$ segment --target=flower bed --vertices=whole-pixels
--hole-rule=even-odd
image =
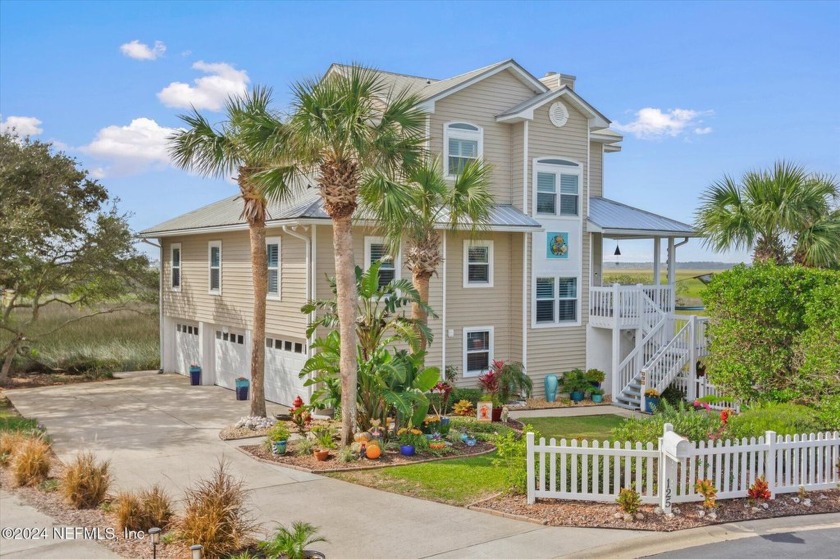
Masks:
[[[783,495],[764,503],[751,503],[746,499],[731,499],[718,501],[714,518],[705,513],[700,503],[682,503],[675,506],[675,514],[669,518],[657,511],[658,507],[648,505],[640,507],[638,515],[626,521],[617,504],[558,500],[538,500],[534,505],[527,505],[525,496],[498,496],[476,504],[468,508],[530,521],[540,524],[552,526],[591,527],[655,531],[674,531],[716,524],[777,517],[840,512],[840,490],[810,492],[801,498],[796,495]]]
[[[602,402],[596,403],[588,399],[578,402],[573,402],[572,400],[564,398],[559,398],[552,402],[538,398],[530,398],[525,401],[524,405],[513,405],[509,404],[508,407],[511,411],[522,411],[531,410],[576,407],[606,406],[611,405],[611,397],[605,395]]]

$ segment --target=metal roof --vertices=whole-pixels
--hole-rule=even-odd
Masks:
[[[593,232],[601,232],[607,236],[650,238],[655,236],[666,237],[697,237],[702,236],[690,225],[609,199],[601,197],[590,197],[589,204],[588,231]]]
[[[209,232],[220,228],[229,229],[246,229],[246,221],[241,218],[242,202],[239,196],[231,196],[141,231],[139,236],[152,238],[180,234],[196,234],[205,230]],[[321,198],[316,188],[310,188],[288,203],[280,204],[273,202],[269,203],[267,225],[315,220],[330,220],[324,209]],[[541,227],[540,223],[524,214],[510,205],[496,205],[491,209],[489,228],[497,230],[535,230]],[[448,214],[443,211],[440,226],[445,225]],[[364,214],[359,214],[359,219],[364,220]],[[469,222],[463,224],[468,227]]]

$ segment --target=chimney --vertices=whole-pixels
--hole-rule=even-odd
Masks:
[[[576,78],[574,75],[558,73],[559,72],[548,71],[540,81],[552,90],[558,89],[562,86],[566,86],[570,89],[574,90],[574,87]]]

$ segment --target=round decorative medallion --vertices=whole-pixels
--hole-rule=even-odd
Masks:
[[[558,128],[564,126],[568,120],[569,114],[567,109],[564,104],[558,101],[552,104],[549,110],[549,116],[552,123]]]

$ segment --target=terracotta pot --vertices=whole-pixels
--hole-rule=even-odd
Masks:
[[[313,454],[318,461],[326,461],[329,456],[329,450],[325,449],[321,450],[315,450],[314,449]]]

